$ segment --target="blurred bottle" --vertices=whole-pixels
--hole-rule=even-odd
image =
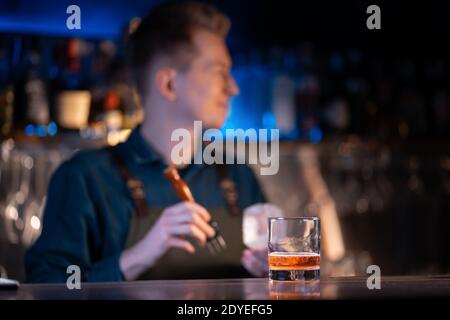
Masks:
[[[59,71],[53,87],[55,96],[55,110],[57,122],[61,128],[78,130],[87,127],[90,108],[91,98],[91,94],[89,90],[89,86],[87,72],[83,72],[82,67],[82,51],[86,44],[78,39],[69,39],[62,50],[59,51]]]
[[[46,80],[41,71],[41,56],[38,48],[32,47],[29,53],[29,66],[26,77],[25,88],[27,105],[26,114],[26,120],[28,124],[37,125],[47,125],[50,121],[48,97],[46,85]]]
[[[303,139],[309,140],[314,143],[318,143],[322,138],[321,130],[319,127],[319,108],[320,86],[319,82],[315,75],[311,74],[303,77],[300,82],[296,94],[297,121],[300,132],[300,137]]]
[[[11,70],[10,65],[8,58],[9,48],[7,39],[1,39],[0,46],[0,138],[8,137],[12,132],[13,129],[14,113],[13,107],[14,103],[14,91],[12,83],[10,82],[11,78],[10,75]]]
[[[272,112],[275,119],[276,126],[280,131],[281,138],[296,138],[296,128],[295,91],[295,74],[293,74],[296,61],[295,55],[287,53],[277,49],[273,49],[270,54],[272,74],[273,79],[272,86]]]
[[[0,89],[0,137],[2,138],[10,136],[12,132],[13,128],[13,115],[14,93],[13,89],[11,85],[4,85],[4,87]]]
[[[107,132],[117,131],[121,129],[123,125],[123,114],[121,108],[121,99],[118,93],[115,89],[110,89],[107,93],[104,100],[104,111],[101,119],[105,125]]]
[[[130,80],[125,62],[124,53],[121,52],[121,45],[108,40],[100,42],[96,48],[93,57],[92,71],[90,72],[92,99],[90,115],[90,126],[101,131],[101,135],[107,135],[109,132],[132,128],[143,119],[139,111],[143,108],[135,103],[133,93],[129,86]]]

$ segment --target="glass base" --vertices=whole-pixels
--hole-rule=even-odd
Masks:
[[[282,281],[297,281],[302,280],[307,281],[320,280],[320,269],[316,269],[318,270],[270,270],[269,273],[269,279],[273,280]]]
[[[269,300],[291,300],[314,299],[320,299],[320,281],[283,281],[269,280]]]

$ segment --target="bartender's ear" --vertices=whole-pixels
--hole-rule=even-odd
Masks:
[[[166,67],[167,68],[161,68],[156,72],[155,77],[156,85],[158,90],[163,97],[172,102],[176,100],[176,95],[174,86],[175,78],[177,73],[175,69]]]

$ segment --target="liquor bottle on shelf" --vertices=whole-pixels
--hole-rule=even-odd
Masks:
[[[289,65],[290,59],[284,59],[276,69],[272,71],[273,75],[272,94],[272,111],[275,118],[276,126],[280,131],[280,135],[284,138],[295,139],[297,134],[295,120],[296,116],[295,103],[295,89],[296,83],[295,76],[292,71],[292,66]],[[271,59],[276,59],[273,53]],[[288,56],[294,59],[291,54]],[[277,60],[282,60],[279,56]]]
[[[7,137],[11,135],[13,128],[13,111],[14,97],[14,93],[13,89],[11,85],[6,85],[2,88],[0,88],[0,137]]]
[[[66,44],[65,49],[62,55],[62,66],[59,67],[59,71],[53,87],[55,96],[55,110],[57,122],[60,127],[71,130],[79,130],[88,126],[88,122],[91,100],[91,93],[89,90],[88,78],[82,68],[82,47],[85,43],[78,39],[69,39]]]
[[[105,125],[107,132],[116,131],[121,130],[123,123],[123,114],[120,107],[121,103],[121,99],[117,91],[111,88],[107,93],[104,100],[104,106],[103,121]]]
[[[14,89],[13,85],[11,81],[11,71],[10,64],[8,59],[10,47],[7,37],[3,39],[0,39],[0,141],[5,138],[11,135],[12,133],[14,121]]]
[[[47,126],[50,121],[49,106],[46,81],[41,71],[41,56],[39,50],[36,48],[32,48],[29,53],[29,58],[28,56],[29,63],[28,70],[26,74],[25,85],[26,107],[26,122],[25,133],[28,135],[36,135],[43,138],[47,133]]]

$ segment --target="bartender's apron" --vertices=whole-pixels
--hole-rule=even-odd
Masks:
[[[187,238],[196,248],[194,255],[178,248],[171,248],[150,268],[140,276],[138,280],[173,279],[196,279],[219,278],[237,278],[245,274],[240,262],[242,252],[245,248],[242,237],[242,215],[238,206],[237,192],[233,181],[228,178],[223,167],[217,167],[221,183],[221,189],[227,204],[227,208],[206,208],[214,220],[218,222],[222,234],[228,246],[219,253],[211,254],[206,247],[202,247],[193,239]],[[113,147],[108,149],[129,189],[136,209],[132,212],[126,245],[127,249],[143,239],[162,214],[163,209],[150,208],[145,200],[142,182],[132,175]],[[140,183],[140,190],[133,190],[133,186]],[[141,199],[137,199],[136,194],[140,194]],[[130,184],[130,178],[135,182]]]

